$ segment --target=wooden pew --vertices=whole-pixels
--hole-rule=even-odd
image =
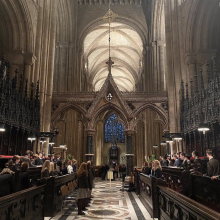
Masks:
[[[220,214],[187,197],[179,193],[176,193],[175,191],[163,186],[158,186],[159,208],[159,219],[164,220],[171,220],[169,219],[178,220],[219,220],[220,218]]]
[[[68,187],[68,183],[73,181],[76,179],[76,175],[74,174],[69,174],[67,175],[66,175],[58,177],[51,177],[47,179],[47,183],[45,187],[44,200],[44,217],[51,217],[58,213],[61,209],[64,198],[61,194],[61,188],[63,185],[67,185]]]
[[[157,189],[157,185],[162,185],[166,186],[166,182],[161,179],[158,179],[154,177],[149,177],[148,175],[141,173],[139,173],[139,190],[138,188],[139,193],[139,197],[145,207],[150,214],[152,218],[157,218],[159,217],[158,196]]]
[[[220,180],[211,180],[211,178],[209,177],[205,177],[201,176],[191,175],[192,190],[191,197],[191,198],[200,203],[220,213]]]
[[[43,220],[43,205],[42,196],[44,192],[45,185],[41,185],[43,186],[34,187],[8,195],[9,196],[1,197],[0,200],[0,219],[3,220],[21,219],[30,220]]]

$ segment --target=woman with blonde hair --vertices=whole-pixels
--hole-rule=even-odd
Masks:
[[[157,178],[162,178],[162,168],[160,162],[158,160],[154,160],[153,165],[153,176]]]
[[[86,210],[87,203],[87,199],[89,190],[88,178],[86,177],[88,176],[87,165],[84,161],[80,166],[80,167],[77,172],[77,179],[78,187],[77,194],[76,198],[78,207],[78,215],[85,215],[85,213],[83,212],[81,212]]]
[[[48,160],[46,160],[43,165],[41,172],[41,178],[46,178],[50,176],[51,167],[50,166],[50,161]]]

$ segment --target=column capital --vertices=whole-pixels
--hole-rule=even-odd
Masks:
[[[124,130],[125,135],[130,136],[134,136],[136,132],[135,130]]]
[[[87,129],[86,132],[87,136],[94,136],[96,131],[92,129]]]

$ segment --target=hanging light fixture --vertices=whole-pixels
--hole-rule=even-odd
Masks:
[[[55,143],[53,140],[53,138],[50,138],[49,144],[52,145],[56,144]]]
[[[158,147],[157,144],[154,144],[153,147],[156,148]]]
[[[41,138],[40,141],[42,144],[46,142],[46,138]]]
[[[210,130],[210,129],[207,123],[201,123],[200,125],[199,123],[198,131],[202,131],[205,136],[205,132]]]
[[[31,134],[28,138],[28,140],[32,141],[31,142],[36,140],[36,136],[33,134]]]
[[[5,130],[5,125],[2,123],[0,123],[0,132],[4,132]]]
[[[179,142],[181,139],[182,141],[182,138],[180,134],[176,134],[173,139]]]
[[[60,146],[61,147],[65,147],[66,145],[61,143]]]
[[[172,138],[167,138],[166,141],[166,143],[173,143],[173,142]]]
[[[160,145],[165,146],[168,144],[164,141],[163,140],[160,144]]]

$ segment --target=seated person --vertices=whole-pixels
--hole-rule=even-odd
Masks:
[[[21,165],[21,172],[19,176],[19,190],[24,190],[30,188],[30,180],[29,175],[27,171],[29,167],[28,164],[29,163],[23,162]]]
[[[2,197],[10,194],[16,191],[15,190],[15,189],[13,177],[13,172],[9,169],[9,165],[6,163],[5,167],[1,173],[0,174],[0,197]]]
[[[211,177],[214,176],[218,176],[219,174],[219,162],[218,160],[213,158],[212,154],[212,150],[208,149],[206,151],[207,158],[208,156],[209,162],[207,164],[207,176]]]
[[[68,174],[74,173],[73,172],[72,161],[71,160],[67,162],[68,166],[67,165],[67,170]]]
[[[152,176],[153,176],[157,178],[162,178],[162,168],[160,162],[158,160],[154,160],[153,163],[153,167],[152,171],[153,169]]]
[[[41,172],[41,178],[46,178],[50,176],[50,161],[48,160],[47,159],[43,165]]]
[[[12,163],[10,164],[10,168],[14,173],[15,171],[20,169],[20,156],[16,155],[14,155],[12,161]]]
[[[167,166],[167,162],[166,158],[162,156],[161,159],[161,166],[164,167],[162,166],[166,167]]]

